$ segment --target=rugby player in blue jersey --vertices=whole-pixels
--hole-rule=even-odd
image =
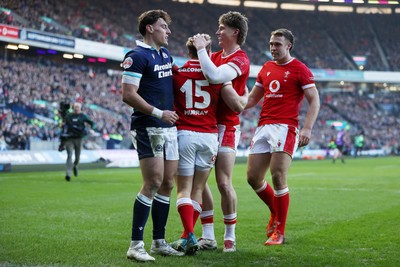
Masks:
[[[127,253],[127,258],[139,261],[155,261],[154,257],[150,256],[145,249],[143,239],[143,232],[150,213],[153,221],[153,239],[150,253],[162,255],[172,255],[181,256],[185,253],[174,250],[165,240],[165,231],[170,203],[170,195],[172,190],[179,157],[178,152],[176,121],[179,117],[174,110],[174,99],[172,73],[172,59],[166,47],[168,43],[168,38],[171,33],[169,26],[171,19],[168,13],[162,10],[150,10],[141,14],[138,19],[138,30],[143,37],[143,41],[136,41],[137,46],[126,54],[122,66],[124,70],[122,74],[122,92],[123,102],[134,108],[131,118],[131,131],[133,143],[138,153],[143,182],[134,202],[131,243]]]

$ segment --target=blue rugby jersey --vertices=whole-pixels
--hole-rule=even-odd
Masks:
[[[137,40],[137,46],[125,55],[122,65],[124,68],[122,75],[126,75],[138,78],[140,78],[140,82],[138,90],[138,94],[149,104],[161,110],[174,110],[174,98],[172,72],[172,59],[167,49],[162,47],[159,51],[148,45]],[[146,127],[172,127],[172,125],[166,123],[159,119],[141,112],[134,109],[131,118],[131,130]]]

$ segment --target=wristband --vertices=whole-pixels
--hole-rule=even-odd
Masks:
[[[163,111],[155,107],[153,108],[155,109],[153,109],[151,114],[152,116],[157,118],[160,119],[162,118],[163,112]]]

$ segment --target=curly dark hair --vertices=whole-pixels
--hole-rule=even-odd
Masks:
[[[160,18],[164,19],[167,24],[169,25],[172,21],[170,15],[166,12],[162,10],[150,10],[141,14],[138,18],[138,30],[143,37],[146,33],[146,26],[150,24],[151,25],[158,21]]]

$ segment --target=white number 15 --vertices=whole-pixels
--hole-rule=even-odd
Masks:
[[[203,109],[207,108],[210,104],[211,99],[210,94],[206,91],[201,90],[202,85],[203,86],[209,86],[209,84],[207,80],[195,80],[195,82],[193,85],[193,80],[187,80],[182,86],[179,90],[185,94],[186,104],[186,108],[191,109],[189,108]],[[203,97],[203,102],[194,102],[194,97],[198,97]],[[193,95],[193,91],[194,91],[194,96]],[[193,88],[194,87],[195,91]]]

